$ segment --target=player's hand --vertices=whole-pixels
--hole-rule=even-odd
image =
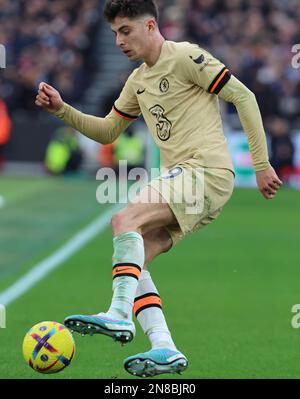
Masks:
[[[258,187],[263,196],[267,199],[273,199],[275,196],[278,190],[282,185],[283,184],[272,167],[269,168],[263,171],[257,171],[256,174],[256,179]]]
[[[59,93],[56,89],[44,82],[39,83],[38,95],[37,93],[35,104],[51,113],[53,113],[59,110],[63,105],[63,101]]]

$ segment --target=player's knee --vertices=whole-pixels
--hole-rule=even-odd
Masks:
[[[114,234],[120,230],[124,223],[124,219],[122,215],[118,212],[112,216],[111,222],[112,230]]]
[[[137,226],[135,225],[134,220],[132,220],[126,211],[127,210],[123,210],[113,215],[111,221],[112,230],[114,235],[119,235],[126,232],[135,231],[137,230]]]

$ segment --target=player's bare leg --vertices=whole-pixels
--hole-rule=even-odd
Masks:
[[[146,186],[136,198],[123,209],[114,215],[112,219],[112,229],[115,237],[125,233],[133,231],[143,235],[155,229],[177,223],[176,219],[168,204],[161,196],[158,192],[149,186]]]
[[[160,194],[149,186],[146,186],[137,198],[118,213],[113,216],[112,223],[114,249],[113,262],[113,296],[111,305],[108,312],[112,317],[131,321],[133,304],[140,274],[144,267],[145,261],[145,254],[144,237],[152,231],[168,225],[176,223],[175,217],[168,204],[162,200]],[[151,247],[147,250],[148,258],[154,256],[167,249],[156,244]],[[151,251],[154,251],[152,255]],[[146,262],[150,261],[146,259]]]
[[[172,240],[169,234],[166,229],[162,228],[158,228],[148,232],[143,235],[145,252],[144,270],[147,270],[149,265],[154,258],[161,254],[169,251],[172,247]]]
[[[144,265],[148,265],[153,258],[170,249],[172,245],[172,241],[164,227],[176,224],[176,219],[168,204],[163,200],[158,192],[147,186],[136,200],[111,218],[114,237],[113,272],[113,296],[111,305],[107,312],[91,316],[79,315],[71,316],[65,319],[65,324],[70,328],[83,334],[93,332],[108,335],[118,341],[125,342],[130,342],[135,334],[135,326],[132,320],[132,309],[135,301],[135,313],[144,331],[150,339],[152,346],[150,351],[138,354],[125,359],[124,366],[129,373],[138,376],[152,376],[165,373],[180,373],[186,369],[188,362],[184,355],[177,350],[173,342],[162,311],[160,297],[148,271],[143,271]],[[149,308],[145,308],[144,300]]]

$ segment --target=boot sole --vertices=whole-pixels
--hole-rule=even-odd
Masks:
[[[151,377],[162,374],[169,373],[176,373],[180,374],[187,369],[188,365],[188,361],[184,358],[177,359],[170,363],[166,364],[161,364],[156,362],[152,359],[148,358],[135,358],[137,359],[132,359],[126,362],[124,365],[125,370],[131,374],[135,376],[142,377]]]
[[[81,320],[71,319],[67,319],[64,323],[66,327],[72,331],[80,333],[82,335],[90,335],[99,334],[106,335],[112,338],[116,341],[123,343],[128,343],[132,341],[134,337],[133,333],[128,330],[111,330],[99,325],[92,322],[85,322]]]

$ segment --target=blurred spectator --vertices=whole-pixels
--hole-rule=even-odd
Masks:
[[[116,165],[115,166],[114,153],[114,145],[112,142],[111,144],[101,145],[100,144],[99,151],[99,158],[98,158],[100,166],[102,167],[115,169]]]
[[[50,173],[58,175],[59,174],[66,174],[78,171],[82,162],[82,152],[80,147],[76,138],[74,129],[67,127],[63,127],[57,129],[54,133],[53,137],[50,141],[46,150],[45,163],[46,168]]]
[[[271,163],[279,177],[286,183],[289,183],[290,179],[294,173],[294,156],[295,148],[290,136],[290,125],[288,121],[284,119],[275,116],[269,120],[269,132],[271,140]]]
[[[144,167],[145,147],[144,141],[142,136],[136,128],[130,125],[119,137],[114,143],[105,145],[101,145],[99,151],[99,161],[101,167],[108,167],[114,169],[117,173],[119,169],[119,162],[126,160],[127,162],[127,169],[130,170],[136,167]]]
[[[114,145],[114,156],[115,164],[118,165],[119,161],[126,160],[127,162],[128,170],[137,167],[144,167],[144,144],[142,139],[132,126],[129,126],[126,130],[116,141]]]
[[[12,124],[10,117],[8,113],[6,105],[4,101],[0,97],[0,170],[4,163],[4,149],[8,142],[9,142]]]

